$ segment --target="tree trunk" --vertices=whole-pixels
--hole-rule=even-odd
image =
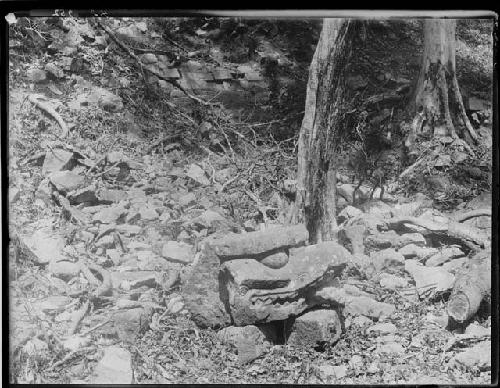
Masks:
[[[336,176],[335,149],[338,137],[344,124],[342,106],[345,96],[345,72],[351,51],[353,32],[353,22],[343,19],[324,19],[322,31],[319,40],[310,68],[307,89],[305,112],[300,133],[298,147],[298,166],[296,199],[291,218],[292,223],[305,222],[310,236],[311,243],[336,239],[337,227],[336,218]]]
[[[459,323],[465,322],[472,318],[478,310],[483,299],[489,296],[491,292],[491,250],[488,249],[480,252],[471,258],[467,268],[456,280],[447,305],[448,315],[454,320]]]
[[[428,131],[437,136],[450,136],[454,138],[462,137],[469,143],[477,142],[477,135],[472,127],[466,114],[456,75],[455,56],[455,20],[447,19],[429,19],[424,22],[424,49],[420,74],[416,89],[413,109],[416,113],[407,142],[407,146],[411,145],[419,133]]]

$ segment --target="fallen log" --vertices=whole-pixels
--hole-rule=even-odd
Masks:
[[[448,303],[447,308],[448,316],[458,323],[466,322],[476,314],[482,301],[491,294],[491,250],[487,249],[478,253],[470,259],[469,265],[466,268],[456,279]]]

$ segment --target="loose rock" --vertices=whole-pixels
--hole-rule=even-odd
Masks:
[[[84,182],[84,177],[74,172],[65,170],[66,171],[58,171],[51,173],[48,177],[50,181],[56,188],[60,192],[64,194],[71,191],[78,189],[83,186]]]
[[[134,378],[132,366],[132,356],[126,349],[116,346],[111,346],[104,349],[104,357],[99,362],[93,372],[93,376],[90,380],[91,384],[134,384]]]
[[[194,257],[193,252],[193,246],[185,243],[174,241],[169,241],[163,245],[162,252],[162,256],[169,261],[176,262],[184,264],[188,264],[192,262]]]
[[[318,345],[331,344],[335,343],[340,337],[342,330],[341,323],[338,314],[335,310],[330,310],[322,309],[309,312],[306,313],[296,319],[292,327],[292,332],[287,343],[290,345],[300,347],[314,347]]]

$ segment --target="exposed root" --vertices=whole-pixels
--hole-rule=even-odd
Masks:
[[[65,138],[69,131],[69,129],[66,124],[62,118],[48,103],[41,101],[42,96],[34,95],[29,95],[28,100],[45,113],[54,119],[62,129],[61,138]]]

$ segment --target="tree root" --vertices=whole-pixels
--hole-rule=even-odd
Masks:
[[[491,209],[478,209],[472,211],[455,216],[454,219],[457,222],[463,222],[469,219],[482,216],[487,216],[491,217]]]
[[[455,238],[462,241],[469,248],[474,251],[477,251],[490,245],[488,240],[483,237],[483,233],[477,228],[462,224],[456,221],[449,219],[443,222],[438,222],[431,220],[415,217],[407,216],[405,217],[398,217],[387,220],[386,225],[391,229],[396,229],[406,223],[412,224],[426,229],[430,234],[443,235]]]
[[[69,129],[64,121],[60,115],[47,103],[40,101],[41,96],[33,95],[28,96],[28,100],[41,110],[54,119],[62,129],[61,138],[65,138],[69,131]]]

